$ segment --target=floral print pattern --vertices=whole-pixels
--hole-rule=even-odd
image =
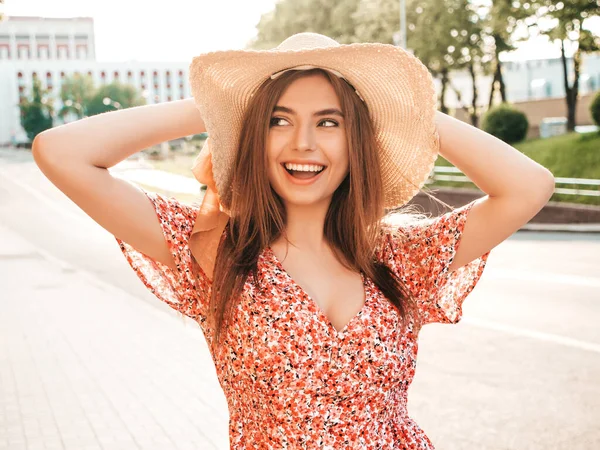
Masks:
[[[267,246],[258,258],[258,286],[250,275],[246,281],[242,297],[233,314],[234,325],[227,328],[222,346],[212,354],[219,380],[227,400],[230,415],[229,428],[231,449],[434,449],[433,445],[423,431],[410,417],[407,410],[407,392],[415,374],[418,330],[415,319],[410,317],[403,328],[396,310],[371,280],[363,274],[366,301],[359,313],[339,332],[335,329],[316,304],[286,272],[271,249]],[[473,202],[430,221],[426,224],[385,228],[375,255],[400,276],[415,298],[421,325],[434,322],[455,323],[461,319],[463,301],[476,285],[484,269],[489,253],[452,272],[447,270],[456,252],[468,213]],[[117,237],[117,242],[135,273],[158,298],[199,323],[212,349],[211,330],[205,317],[212,283],[193,259],[187,243],[198,211],[198,205],[187,206],[172,198],[146,192],[155,209],[169,247],[177,267],[175,271],[138,251]]]

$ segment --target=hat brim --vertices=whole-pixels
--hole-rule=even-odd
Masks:
[[[418,192],[429,176],[439,151],[439,139],[435,126],[436,93],[432,77],[427,68],[414,56],[400,48],[389,45],[373,43],[360,43],[332,47],[297,50],[237,50],[212,52],[197,56],[191,61],[189,75],[192,95],[203,119],[211,141],[213,173],[222,204],[229,209],[231,205],[231,172],[238,147],[244,113],[252,96],[261,84],[274,73],[301,65],[311,65],[339,72],[354,86],[367,105],[372,119],[380,155],[385,208],[393,208],[405,204]]]

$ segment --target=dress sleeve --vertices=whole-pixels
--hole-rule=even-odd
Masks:
[[[197,321],[204,316],[204,306],[208,300],[210,281],[196,263],[193,268],[193,259],[189,245],[189,240],[199,206],[189,206],[181,203],[173,197],[168,198],[160,194],[144,191],[155,210],[170,252],[177,266],[174,270],[137,250],[127,243],[116,237],[117,242],[127,261],[144,284],[156,297],[177,311]]]
[[[468,215],[475,201],[442,215],[425,224],[401,227],[388,235],[391,254],[388,261],[400,276],[414,297],[422,325],[429,323],[456,323],[462,318],[462,303],[475,287],[482,274],[489,255],[489,251],[467,264],[453,271],[448,270],[460,245],[461,238]]]

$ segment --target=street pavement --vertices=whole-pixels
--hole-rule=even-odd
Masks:
[[[41,175],[27,151],[0,152],[0,449],[227,449],[227,409],[204,338],[196,323],[179,317],[150,294],[127,265],[113,237],[95,223]],[[520,232],[493,250],[480,283],[465,303],[463,320],[457,325],[428,325],[421,333],[417,373],[409,394],[409,411],[439,449],[600,449],[600,234]]]

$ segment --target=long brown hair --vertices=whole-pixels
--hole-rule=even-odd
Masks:
[[[385,214],[379,155],[377,150],[374,131],[366,104],[358,97],[349,83],[323,70],[314,69],[301,71],[289,71],[274,79],[267,79],[254,94],[246,111],[239,147],[233,167],[231,214],[228,231],[217,252],[209,310],[214,332],[214,342],[218,345],[222,332],[226,328],[249,275],[253,276],[254,283],[259,286],[256,268],[259,254],[285,231],[286,213],[283,201],[269,184],[266,145],[271,115],[277,102],[288,86],[299,78],[317,73],[326,77],[335,90],[346,118],[345,125],[349,156],[349,173],[334,193],[325,219],[324,236],[340,262],[349,269],[362,272],[371,279],[405,319],[413,302],[408,290],[386,265],[375,260],[374,253],[381,236],[382,218]]]

